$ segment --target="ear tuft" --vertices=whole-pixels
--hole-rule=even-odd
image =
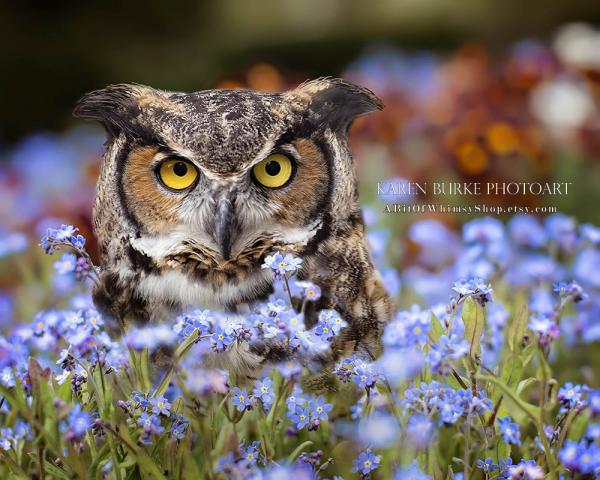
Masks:
[[[303,83],[289,93],[300,101],[307,102],[311,114],[319,119],[321,123],[328,124],[334,129],[346,130],[352,121],[356,118],[384,108],[383,102],[370,90],[339,78],[322,77],[317,79],[308,81]]]
[[[90,92],[84,95],[77,103],[73,112],[73,116],[83,119],[97,121],[105,128],[110,135],[117,135],[120,131],[127,130],[131,119],[135,117],[139,112],[139,108],[135,99],[137,92],[141,86],[130,84],[115,84],[107,87],[103,89]]]

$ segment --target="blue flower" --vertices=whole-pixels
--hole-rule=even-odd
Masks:
[[[484,460],[477,460],[476,464],[478,468],[482,470],[483,472],[487,474],[499,469],[499,466],[493,462],[492,458],[489,457]]]
[[[485,217],[483,218],[475,219],[464,224],[463,227],[463,239],[465,243],[471,243],[475,242],[482,243],[491,243],[503,241],[505,237],[504,226],[499,220],[491,217]]]
[[[143,409],[150,407],[151,405],[150,401],[148,401],[148,395],[141,392],[133,391],[132,394],[132,398],[135,403],[140,405]]]
[[[267,255],[261,268],[266,269],[270,269],[277,276],[282,276],[288,273],[292,273],[299,269],[302,262],[301,258],[295,257],[289,253],[284,256],[280,252],[276,252],[272,255]]]
[[[207,334],[210,329],[213,319],[210,310],[196,310],[188,314],[177,317],[177,322],[174,328],[175,331],[183,340],[198,331],[200,336],[201,335]]]
[[[86,242],[85,238],[81,235],[77,234],[79,235],[76,235],[72,236],[70,240],[73,247],[78,250],[82,250],[84,247]]]
[[[471,345],[463,338],[453,333],[449,338],[447,335],[442,335],[437,343],[433,344],[426,358],[427,363],[429,363],[432,372],[442,375],[449,375],[452,371],[453,362],[468,354]]]
[[[588,397],[588,402],[590,410],[594,416],[600,415],[600,389],[596,389],[589,392]]]
[[[427,341],[431,318],[431,312],[428,310],[423,310],[417,305],[413,305],[410,310],[400,311],[396,314],[394,318],[385,328],[383,337],[383,341],[386,346],[397,347],[401,348],[414,346],[418,344],[423,344]]]
[[[434,432],[434,426],[432,421],[427,415],[417,414],[410,417],[406,429],[406,439],[413,447],[422,449],[426,447],[430,442]]]
[[[9,387],[14,387],[15,385],[15,381],[12,369],[9,367],[4,367],[0,373],[0,381],[4,386]]]
[[[241,412],[252,407],[252,400],[245,389],[241,389],[238,387],[234,387],[232,391],[232,396],[231,401],[234,406],[236,406],[237,410]]]
[[[286,402],[288,410],[295,412],[297,406],[302,406],[306,404],[306,400],[303,396],[303,391],[297,384],[291,394],[287,397]]]
[[[0,232],[0,258],[16,253],[23,251],[28,245],[27,237],[23,234],[19,232],[15,232],[6,234],[5,232]]]
[[[40,245],[47,254],[52,254],[59,246],[71,246],[81,251],[85,244],[85,238],[81,235],[75,233],[79,230],[71,225],[63,224],[61,227],[56,229],[52,228],[48,228],[45,236],[41,240]]]
[[[490,285],[486,284],[481,278],[474,278],[469,280],[456,282],[454,283],[453,290],[459,293],[459,297],[470,296],[481,304],[483,305],[492,300],[493,291]]]
[[[392,480],[431,480],[431,477],[420,470],[415,461],[411,466],[405,466],[400,468],[396,471]],[[459,480],[456,473],[454,475],[455,480]]]
[[[328,420],[328,413],[333,409],[332,404],[326,402],[322,396],[319,396],[309,401],[308,407],[310,412],[311,420]]]
[[[536,248],[542,247],[546,244],[548,236],[538,219],[529,215],[515,215],[508,223],[509,234],[514,242],[519,245],[527,247]]]
[[[577,243],[577,225],[575,219],[562,214],[558,213],[546,217],[544,221],[546,231],[550,240],[557,243],[565,252],[571,252]]]
[[[354,375],[351,379],[362,389],[369,389],[375,386],[377,380],[377,376],[373,371],[372,366],[366,363],[362,362],[354,369]]]
[[[47,232],[48,237],[52,237],[58,241],[68,240],[74,235],[75,235],[78,229],[71,225],[63,224],[57,229],[48,229],[48,234]]]
[[[508,467],[505,478],[509,479],[536,480],[540,480],[544,478],[544,474],[542,468],[536,464],[534,460],[524,460],[519,463]]]
[[[177,337],[176,333],[167,324],[157,324],[140,327],[131,328],[124,338],[125,344],[137,350],[141,350],[146,348],[150,351],[153,351],[162,346],[169,346],[173,344]]]
[[[151,443],[151,436],[160,434],[164,431],[164,427],[161,424],[160,418],[156,415],[146,412],[142,412],[137,421],[138,425],[140,425],[143,429],[143,433],[139,440],[143,443],[147,444]]]
[[[14,440],[15,440],[13,432],[11,428],[0,428],[0,447],[5,451],[9,451],[12,447]]]
[[[357,418],[361,420],[356,425],[356,435],[363,444],[378,448],[386,448],[392,446],[398,439],[400,433],[400,429],[397,420],[391,414],[379,411],[376,411],[371,414],[366,416],[361,415]],[[364,402],[361,402],[353,407],[362,409]]]
[[[170,429],[170,433],[171,437],[177,440],[182,440],[185,436],[185,434],[189,427],[190,423],[183,415],[176,415],[172,425]]]
[[[592,441],[596,441],[596,440],[600,439],[600,423],[593,423],[588,426],[585,436],[588,439]]]
[[[255,441],[251,443],[251,444],[244,448],[243,445],[243,441],[240,446],[241,454],[242,459],[250,465],[256,465],[257,461],[259,458],[259,453],[260,441]]]
[[[296,285],[301,288],[301,297],[309,301],[314,301],[318,300],[321,296],[321,291],[320,287],[313,283],[308,281],[295,281]]]
[[[152,412],[157,415],[163,414],[161,415],[169,416],[170,412],[171,405],[167,399],[164,396],[160,395],[159,396],[150,398],[149,402],[152,407]]]
[[[67,423],[63,427],[63,431],[65,431],[65,439],[70,440],[77,441],[82,439],[85,434],[92,426],[92,417],[90,413],[83,411],[80,404],[76,404],[69,414],[67,419]]]
[[[235,339],[235,335],[231,333],[227,333],[225,329],[220,326],[216,326],[214,332],[211,337],[211,343],[213,347],[216,351],[224,351],[228,350],[230,346],[234,343]]]
[[[558,282],[553,285],[553,290],[558,293],[562,299],[572,298],[574,303],[578,303],[587,299],[588,295],[584,292],[581,286],[575,281],[569,282]]]
[[[558,452],[558,457],[562,464],[568,469],[574,471],[578,470],[580,451],[577,441],[567,440],[564,443],[563,448]]]
[[[273,402],[275,397],[272,388],[272,382],[270,378],[267,377],[261,380],[258,380],[253,391],[254,397],[261,399],[264,405],[266,410],[269,410]]]
[[[311,417],[309,409],[305,407],[296,406],[295,411],[288,411],[288,418],[295,424],[296,429],[300,430],[309,424]]]
[[[357,472],[363,475],[367,475],[368,474],[379,467],[380,457],[376,455],[369,449],[364,451],[359,454],[358,458],[353,461],[353,467],[352,471]]]
[[[54,263],[54,268],[58,274],[62,275],[66,275],[74,272],[77,265],[77,255],[70,253],[63,253],[60,259]]]
[[[440,423],[447,425],[455,424],[462,416],[464,412],[463,406],[459,403],[454,401],[455,399],[452,397],[446,400],[439,400],[436,405],[439,410]]]
[[[600,447],[594,443],[590,443],[587,447],[583,442],[580,442],[580,448],[579,463],[578,468],[580,472],[584,475],[593,474],[597,474],[600,470]]]
[[[555,321],[551,317],[545,316],[532,316],[530,322],[528,326],[533,332],[537,333],[540,337],[540,342],[545,345],[549,344],[553,340],[557,339],[560,335],[560,329]]]
[[[581,237],[591,243],[595,245],[600,245],[600,228],[597,227],[591,224],[582,224],[580,228]]]
[[[210,395],[216,393],[226,393],[228,376],[226,371],[205,369],[194,369],[193,371],[189,372],[184,385],[191,391],[197,394],[204,395]]]
[[[584,405],[585,403],[583,396],[588,390],[588,387],[583,385],[574,385],[570,382],[567,382],[563,387],[559,389],[557,396],[562,408],[566,410],[569,410],[574,408],[578,408]]]
[[[333,340],[334,334],[332,327],[326,322],[320,321],[317,325],[315,329],[315,333],[317,336],[321,336],[324,340],[329,341]]]
[[[511,421],[511,417],[507,416],[506,417],[497,419],[499,432],[503,436],[504,440],[507,444],[521,445],[520,434],[520,429],[518,424]]]
[[[328,309],[324,309],[319,312],[319,324],[323,325],[327,325],[336,336],[342,329],[348,325],[346,321],[341,318],[340,314],[336,310]]]

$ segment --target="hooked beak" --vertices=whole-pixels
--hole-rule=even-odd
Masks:
[[[236,223],[235,216],[235,194],[228,192],[219,198],[216,208],[214,228],[214,238],[218,245],[223,259],[228,261],[230,258],[232,245],[235,238]]]

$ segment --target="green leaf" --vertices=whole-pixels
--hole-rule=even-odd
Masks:
[[[464,329],[465,337],[471,345],[470,354],[471,358],[475,358],[480,351],[480,344],[484,326],[484,313],[483,308],[469,297],[464,302],[462,313],[462,318],[464,325]]]
[[[512,354],[505,360],[504,364],[501,377],[504,382],[506,383],[509,388],[513,389],[521,379],[523,371],[523,362],[520,357],[514,354]]]
[[[585,415],[579,414],[571,424],[568,434],[568,438],[574,440],[579,440],[584,434],[589,424],[589,422]]]
[[[432,342],[436,343],[443,334],[444,334],[444,330],[442,325],[439,319],[434,315],[436,314],[431,313],[431,318],[430,325],[429,336]]]
[[[546,359],[542,351],[538,349],[538,360],[539,364],[538,369],[536,373],[537,378],[549,380],[552,376],[552,372],[551,368]]]
[[[489,382],[499,388],[506,397],[504,403],[506,405],[502,408],[507,408],[507,403],[511,403],[521,411],[524,414],[531,419],[534,424],[537,424],[539,416],[539,407],[531,404],[520,398],[512,389],[508,387],[504,381],[499,378],[489,375],[479,375],[478,377],[480,380]],[[516,419],[518,412],[514,412],[511,416]],[[511,409],[507,410],[511,412]]]
[[[530,377],[521,381],[520,381],[516,389],[516,394],[519,396],[532,384],[538,381],[535,377]]]
[[[528,365],[531,361],[537,350],[537,346],[536,343],[529,343],[523,350],[521,353],[521,357],[523,362],[524,367]]]
[[[57,478],[67,480],[69,480],[73,477],[71,477],[63,470],[56,466],[52,463],[46,460],[45,459],[44,464],[46,472]]]
[[[288,463],[291,464],[302,452],[302,451],[314,443],[311,441],[305,441],[296,448],[288,457]]]
[[[504,460],[510,456],[511,452],[511,447],[503,441],[499,441],[497,446],[494,450],[494,455],[492,455],[492,459],[493,457],[495,461],[495,463],[499,464],[500,458]]]
[[[515,353],[521,352],[522,348],[522,342],[527,328],[528,318],[528,308],[526,304],[524,304],[514,318],[508,330],[508,342],[510,350]]]

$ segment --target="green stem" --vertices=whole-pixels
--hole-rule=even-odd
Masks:
[[[556,472],[556,463],[553,456],[547,439],[544,430],[543,422],[528,408],[524,401],[517,396],[498,379],[492,376],[484,375],[479,375],[479,379],[483,381],[487,381],[492,383],[499,388],[509,398],[529,417],[536,427],[543,446],[546,462],[552,478],[554,480],[558,478]]]
[[[159,383],[159,384],[152,394],[152,397],[162,394],[168,386],[176,364],[191,348],[199,340],[210,337],[207,335],[200,336],[198,330],[196,330],[182,343],[181,343],[174,353],[172,362]]]

